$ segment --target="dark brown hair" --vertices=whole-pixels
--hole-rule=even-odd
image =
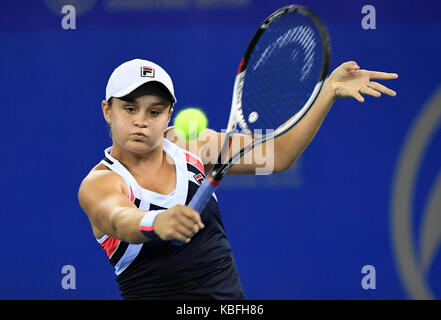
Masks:
[[[152,81],[144,84],[139,87],[130,93],[122,97],[119,97],[118,99],[129,102],[136,100],[140,96],[147,94],[158,94],[168,100],[172,107],[174,103],[174,99],[171,95],[166,87],[161,83],[156,81]],[[110,107],[112,106],[112,102],[113,96],[107,100]]]

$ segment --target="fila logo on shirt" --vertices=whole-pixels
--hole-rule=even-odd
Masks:
[[[199,183],[200,186],[204,180],[204,177],[202,173],[199,173],[194,175],[195,180]]]
[[[150,67],[141,67],[141,77],[149,77],[153,78],[154,76],[154,69]]]

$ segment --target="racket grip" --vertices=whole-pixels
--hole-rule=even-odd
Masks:
[[[216,180],[211,177],[212,176],[207,176],[207,177],[197,191],[188,205],[188,206],[192,208],[200,214],[202,213],[216,188],[220,182]],[[175,245],[182,245],[183,243],[177,240],[173,240],[172,243]]]
[[[212,176],[207,176],[207,177],[197,191],[188,205],[200,214],[202,213],[216,188],[220,182],[216,180],[211,177]]]

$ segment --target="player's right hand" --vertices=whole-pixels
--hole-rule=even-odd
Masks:
[[[178,240],[184,243],[188,243],[195,234],[204,227],[199,214],[195,210],[188,206],[180,205],[176,205],[159,214],[156,218],[153,226],[156,234],[163,240]]]

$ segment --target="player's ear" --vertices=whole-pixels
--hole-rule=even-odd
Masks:
[[[171,119],[171,116],[173,112],[173,104],[171,104],[169,108],[168,117],[164,130],[164,137],[171,141],[174,141],[174,139],[169,136],[172,131],[173,133],[173,130],[170,130],[169,123]]]
[[[109,126],[111,123],[111,106],[108,101],[104,100],[102,102],[102,107],[103,115],[105,120],[108,124]]]
[[[169,110],[167,124],[170,122],[172,114],[174,110],[173,108],[173,104],[171,104],[169,108]]]

